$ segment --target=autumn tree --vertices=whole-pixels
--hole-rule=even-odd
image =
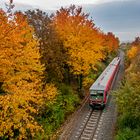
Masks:
[[[134,41],[130,44],[130,48],[127,52],[127,55],[129,59],[134,60],[132,59],[136,57],[136,56],[140,54],[140,37],[136,37]]]
[[[138,51],[138,48],[135,46],[133,46],[133,48],[132,46],[130,50],[128,50],[127,54],[130,60],[131,59],[135,58],[135,57]]]
[[[117,139],[136,139],[136,140],[140,138],[140,110],[140,102],[139,104],[140,98],[140,83],[139,85],[140,77],[140,49],[138,49],[140,45],[139,38],[135,38],[137,39],[135,41],[131,43],[131,46],[126,56],[127,68],[125,71],[125,77],[123,83],[119,89],[118,90],[116,96],[116,101],[119,114],[118,121],[119,119],[118,128],[119,130],[117,135],[116,138]]]
[[[84,13],[82,10],[82,6],[77,8],[73,5],[68,8],[62,8],[56,12],[56,14],[54,18],[54,22],[55,28],[60,37],[60,38],[63,42],[64,48],[66,49],[66,53],[68,57],[65,63],[69,66],[68,67],[73,74],[78,76],[80,80],[80,89],[82,85],[81,83],[82,79],[83,76],[88,74],[91,68],[96,69],[95,65],[104,58],[104,56],[102,52],[103,48],[102,43],[102,38],[101,34],[102,34],[98,28],[96,28],[92,20],[89,19],[89,15]]]
[[[129,62],[127,71],[130,71],[128,70],[132,69],[139,64],[140,49],[140,37],[136,37],[134,41],[130,44],[130,47],[127,52],[127,56],[128,62]]]
[[[44,12],[38,9],[34,10],[29,10],[25,12],[28,19],[29,24],[33,27],[35,31],[35,35],[39,40],[39,49],[42,56],[41,59],[43,64],[45,64],[46,72],[47,72],[46,77],[48,80],[49,81],[62,81],[64,78],[64,70],[63,65],[65,58],[64,48],[63,47],[60,39],[59,38],[59,37],[54,29],[53,25],[52,24],[52,16],[53,15],[49,16]]]
[[[31,139],[39,132],[43,132],[42,127],[38,123],[35,118],[36,118],[38,114],[46,100],[48,100],[56,95],[57,92],[55,87],[52,85],[46,85],[43,91],[43,83],[42,83],[44,67],[40,62],[40,56],[37,39],[33,36],[34,34],[33,30],[28,24],[26,19],[24,15],[20,13],[16,13],[13,20],[8,21],[8,17],[7,17],[5,12],[1,10],[0,13],[0,33],[1,31],[0,38],[0,82],[2,83],[1,87],[3,91],[3,93],[0,97],[0,138],[7,139]]]
[[[136,37],[135,40],[130,44],[133,46],[139,46],[140,44],[140,37]]]
[[[112,32],[108,32],[108,33],[103,35],[103,39],[104,38],[103,44],[105,48],[104,47],[105,51],[103,51],[107,54],[105,55],[108,55],[117,51],[119,46],[119,39],[116,37],[115,36]]]

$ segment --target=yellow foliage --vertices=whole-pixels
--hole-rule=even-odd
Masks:
[[[83,86],[89,88],[89,86],[93,83],[93,79],[91,78],[85,77],[87,78],[84,78],[83,82]]]
[[[104,48],[106,52],[110,54],[111,53],[117,51],[119,46],[119,39],[116,37],[115,36],[112,32],[108,32],[105,36],[104,34],[103,37],[104,39],[103,44],[105,48]]]
[[[68,57],[67,63],[70,67],[72,72],[77,75],[81,75],[80,74],[84,75],[88,74],[90,69],[92,68],[95,69],[95,67],[96,63],[102,60],[105,56],[103,55],[102,34],[94,25],[93,21],[88,19],[88,17],[86,14],[82,13],[82,8],[76,8],[75,6],[71,6],[71,7],[67,9],[61,8],[60,11],[58,11],[54,19],[54,23],[57,31],[61,38],[67,51]]]
[[[133,59],[136,55],[138,52],[138,48],[134,46],[129,50],[128,49],[127,55],[129,59]]]
[[[42,92],[43,85],[42,82],[42,76],[44,72],[44,66],[40,62],[40,55],[38,47],[38,42],[33,36],[34,33],[32,28],[28,24],[25,17],[20,13],[15,14],[15,19],[8,22],[6,14],[1,10],[0,13],[0,51],[0,81],[2,84],[1,88],[4,92],[0,97],[0,138],[5,137],[9,139],[26,139],[30,138],[31,139],[39,132],[43,133],[43,129],[37,122],[35,118],[38,114],[40,109],[44,104],[46,100],[53,99],[55,96],[57,91],[54,85],[47,85],[45,89],[47,92]],[[47,96],[47,99],[43,97]]]
[[[0,105],[1,109],[0,114],[0,137],[1,137],[5,136],[11,139],[16,136],[16,133],[20,133],[17,136],[18,139],[27,139],[31,134],[31,137],[34,137],[35,134],[33,133],[41,131],[43,132],[43,130],[39,124],[37,123],[36,122],[34,118],[30,113],[36,113],[35,107],[34,109],[27,101],[27,99],[25,100],[22,95],[10,94],[9,95],[1,96],[0,97]]]
[[[46,85],[43,91],[43,97],[47,99],[48,100],[52,100],[56,97],[57,93],[57,91],[56,87],[52,84],[46,84]]]

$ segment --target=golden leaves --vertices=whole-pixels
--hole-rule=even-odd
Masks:
[[[68,58],[67,63],[70,67],[72,72],[77,75],[81,74],[85,75],[89,73],[90,68],[95,68],[95,64],[104,58],[104,56],[102,52],[103,51],[102,40],[102,34],[94,25],[93,21],[88,19],[88,15],[84,14],[81,7],[76,8],[75,6],[72,6],[67,9],[61,8],[60,11],[58,11],[55,18],[54,19],[54,23],[57,31],[60,36],[61,39],[63,40],[64,46],[67,50]]]
[[[52,84],[46,84],[46,85],[43,91],[43,97],[46,98],[48,99],[46,100],[52,100],[56,97],[57,93],[57,91],[56,87]]]
[[[7,18],[4,12],[0,11],[0,19],[2,24],[0,24],[0,32],[3,34],[0,34],[0,39],[3,39],[0,42],[0,82],[2,83],[2,87],[1,87],[4,92],[0,97],[0,137],[6,137],[10,139],[28,139],[28,137],[33,138],[35,134],[43,130],[41,126],[37,122],[35,119],[36,115],[38,115],[40,107],[43,105],[45,100],[53,99],[56,95],[57,91],[54,85],[47,85],[45,89],[46,91],[45,96],[47,96],[47,99],[44,98],[44,93],[42,93],[42,80],[43,76],[44,68],[40,61],[40,55],[38,47],[38,42],[33,36],[34,33],[32,28],[28,24],[25,17],[20,13],[16,13],[14,21],[7,22]],[[9,33],[6,32],[10,29]]]
[[[103,44],[105,47],[105,51],[106,49],[107,53],[109,53],[117,51],[117,50],[119,46],[119,39],[116,37],[115,36],[112,32],[109,32],[103,36],[104,39]]]
[[[128,49],[127,55],[129,58],[130,59],[134,58],[136,55],[138,51],[138,48],[134,46],[129,50]]]
[[[43,132],[42,127],[37,123],[36,118],[39,113],[45,108],[46,102],[54,100],[57,93],[56,87],[52,84],[46,84],[46,85],[42,82],[44,70],[45,70],[44,65],[41,64],[40,59],[41,58],[38,47],[39,43],[32,28],[28,24],[26,19],[24,15],[20,13],[16,13],[13,20],[8,21],[6,14],[2,11],[0,11],[0,51],[0,81],[2,84],[1,88],[4,93],[0,97],[0,137],[7,137],[10,139],[29,139],[27,138],[33,139],[35,135],[39,132]],[[53,20],[54,22],[55,29],[51,29],[51,31],[56,30],[52,35],[50,40],[45,40],[48,36],[41,42],[43,45],[44,50],[41,52],[45,56],[43,61],[50,61],[45,63],[47,67],[48,65],[51,76],[55,73],[68,66],[68,74],[69,72],[69,68],[74,75],[81,75],[79,76],[88,75],[91,68],[96,70],[96,64],[105,58],[105,56],[103,52],[105,47],[108,46],[108,50],[112,50],[117,48],[118,43],[113,35],[109,33],[108,38],[112,40],[111,45],[106,42],[106,45],[103,45],[104,39],[104,34],[98,29],[94,25],[93,21],[89,19],[87,14],[83,13],[81,7],[75,8],[77,7],[73,6],[67,9],[61,8],[57,13]],[[84,84],[90,83],[92,79],[85,79]],[[58,33],[58,38],[52,36]],[[47,44],[51,44],[48,49],[46,46]],[[48,35],[48,30],[47,30],[45,35]],[[56,42],[51,41],[55,38]],[[54,72],[51,72],[54,70],[51,68],[55,68]],[[42,37],[45,34],[41,34]],[[61,63],[58,63],[60,59]],[[50,62],[52,64],[46,64]],[[47,54],[49,56],[47,59]],[[59,56],[64,55],[61,57]]]

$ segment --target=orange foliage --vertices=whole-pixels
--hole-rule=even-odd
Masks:
[[[16,13],[13,20],[8,20],[5,11],[0,10],[0,65],[0,82],[2,85],[0,88],[3,92],[0,96],[0,138],[17,139],[33,139],[35,135],[39,132],[43,133],[43,129],[37,122],[35,118],[40,113],[42,109],[44,104],[49,100],[53,100],[57,93],[57,90],[54,85],[46,85],[42,82],[45,66],[41,64],[40,59],[41,57],[39,51],[38,44],[38,40],[37,40],[33,30],[28,24],[26,18],[20,13]],[[82,12],[82,8],[80,7],[71,6],[71,7],[66,9],[62,8],[57,12],[54,18],[54,22],[55,28],[59,36],[63,43],[66,54],[66,58],[65,62],[69,65],[71,72],[76,75],[87,75],[91,68],[96,70],[96,64],[106,57],[103,52],[106,48],[109,53],[117,49],[119,41],[112,33],[105,35],[97,28],[95,26],[92,20],[89,20],[88,15]],[[90,82],[90,79],[85,79],[85,85]]]
[[[96,69],[95,66],[97,63],[98,62],[104,58],[104,56],[102,52],[103,48],[102,43],[102,38],[101,34],[102,34],[94,25],[93,21],[88,19],[88,15],[83,13],[81,7],[76,8],[75,6],[71,6],[71,7],[66,9],[62,8],[58,11],[54,19],[54,23],[57,31],[64,44],[65,49],[66,48],[68,56],[67,63],[70,67],[72,72],[77,75],[83,74],[84,75],[89,73],[89,71],[91,68]]]
[[[57,92],[55,87],[52,85],[47,85],[45,90],[42,92],[42,77],[44,70],[44,66],[40,62],[40,57],[37,40],[33,36],[34,33],[32,28],[28,24],[25,17],[20,13],[15,14],[14,20],[9,21],[5,13],[1,9],[0,14],[0,45],[0,81],[2,84],[1,88],[4,93],[0,97],[0,138],[4,138],[3,137],[11,139],[24,139],[33,138],[39,131],[43,132],[42,128],[35,119],[36,115],[39,113],[39,109],[43,106],[45,100],[53,99]]]
[[[127,52],[127,55],[130,60],[134,59],[135,58],[139,55],[140,55],[140,37],[136,37],[135,39],[131,44],[130,48]]]
[[[117,50],[119,46],[119,39],[115,37],[113,33],[109,32],[108,33],[108,34],[103,36],[104,38],[104,42],[105,50],[109,53],[117,51]]]

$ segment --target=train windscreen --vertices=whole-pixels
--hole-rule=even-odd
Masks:
[[[103,99],[103,95],[104,91],[91,91],[90,95],[92,99],[96,100],[100,100]]]

